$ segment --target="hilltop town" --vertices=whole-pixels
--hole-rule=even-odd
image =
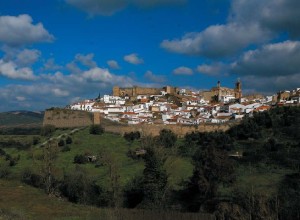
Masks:
[[[99,114],[103,117],[112,121],[130,125],[135,124],[161,124],[198,125],[202,123],[224,123],[230,120],[237,120],[242,118],[246,115],[251,115],[255,112],[260,112],[269,110],[272,105],[291,105],[300,103],[300,87],[290,91],[281,91],[272,96],[252,95],[243,96],[241,83],[238,79],[233,88],[222,87],[219,80],[216,86],[207,91],[192,91],[188,89],[182,89],[175,87],[168,86],[161,88],[144,88],[135,86],[130,88],[121,88],[117,86],[113,87],[112,95],[106,95],[92,99],[81,101],[67,106],[68,109],[85,111]]]

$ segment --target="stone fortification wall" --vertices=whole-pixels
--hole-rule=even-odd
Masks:
[[[91,113],[83,111],[78,111],[63,109],[55,109],[53,110],[49,110],[45,111],[43,125],[53,125],[58,128],[59,128],[82,127],[92,125],[94,121],[100,123],[100,120],[94,119],[94,115]]]
[[[159,135],[160,130],[165,129],[169,129],[171,130],[180,137],[182,137],[187,133],[189,133],[195,131],[204,132],[221,131],[225,131],[229,129],[230,127],[234,125],[235,124],[229,123],[225,123],[227,124],[204,124],[196,126],[191,126],[169,125],[109,125],[105,126],[105,131],[119,134],[123,135],[126,132],[138,131],[142,133],[144,135],[152,135],[154,136]]]
[[[162,89],[156,88],[152,88],[136,87],[126,88],[122,88],[115,86],[113,89],[113,95],[116,96],[122,96],[127,95],[131,97],[133,96],[142,95],[154,95],[159,94]]]

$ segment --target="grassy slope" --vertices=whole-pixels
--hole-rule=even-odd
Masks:
[[[72,172],[78,166],[85,167],[90,175],[97,180],[98,184],[109,188],[109,170],[108,166],[102,166],[95,169],[95,164],[89,163],[91,164],[78,165],[73,163],[74,156],[78,154],[82,154],[97,155],[102,152],[111,156],[117,166],[117,172],[119,172],[121,184],[123,186],[127,183],[134,177],[142,174],[144,168],[144,164],[143,160],[134,160],[126,155],[129,149],[135,149],[141,146],[140,142],[136,141],[134,143],[130,144],[119,135],[106,133],[102,135],[90,135],[88,129],[84,129],[72,135],[73,142],[70,146],[71,150],[67,152],[60,152],[56,162],[57,171],[57,175],[62,178],[64,172]],[[170,188],[178,189],[181,182],[188,179],[188,177],[192,175],[192,165],[188,159],[175,156],[170,156],[166,162],[166,169],[169,175]],[[39,165],[39,161],[35,159],[33,162],[32,157],[32,153],[36,159],[43,153],[41,148],[36,148],[20,151],[14,148],[3,149],[8,153],[15,157],[20,155],[20,160],[16,166],[12,167],[12,176],[18,179],[24,167],[30,167],[38,169]],[[57,131],[55,136],[69,132],[69,130],[64,130],[62,131]],[[13,138],[13,136],[0,136],[3,139]],[[19,140],[27,137],[17,136],[15,138]],[[1,162],[5,162],[3,157]]]

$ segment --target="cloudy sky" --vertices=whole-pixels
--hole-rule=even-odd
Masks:
[[[138,85],[158,87],[168,85],[198,89],[210,89],[219,79],[222,85],[232,87],[235,81],[240,77],[244,91],[250,93],[257,92],[272,94],[279,90],[300,87],[300,0],[120,0],[12,0],[6,1],[2,0],[0,6],[0,111],[27,109],[28,110],[41,110],[54,106],[64,106],[75,101],[111,93],[113,85],[126,86]]]

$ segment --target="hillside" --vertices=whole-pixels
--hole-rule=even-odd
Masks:
[[[6,112],[0,113],[0,128],[11,127],[38,127],[42,125],[44,113],[42,112],[21,111],[20,111],[13,111],[9,112]]]
[[[187,134],[183,138],[179,138],[170,130],[162,130],[156,137],[146,136],[142,137],[134,132],[123,137],[119,135],[107,132],[102,133],[99,127],[88,127],[80,129],[58,129],[44,136],[34,135],[0,135],[0,178],[5,179],[0,184],[0,193],[4,195],[11,194],[6,185],[11,181],[13,187],[19,190],[18,184],[29,189],[38,188],[40,194],[47,193],[53,197],[78,204],[96,207],[107,208],[116,207],[121,208],[148,209],[191,212],[211,213],[223,220],[222,216],[226,216],[230,219],[297,219],[300,189],[299,185],[300,143],[300,108],[295,107],[273,108],[268,112],[254,114],[254,117],[245,118],[241,123],[224,132],[194,132]],[[10,205],[19,211],[21,206],[19,199],[12,199]],[[136,155],[137,149],[146,149],[146,154],[142,156]],[[8,209],[0,199],[0,211]],[[39,207],[47,212],[47,202]],[[95,128],[99,128],[97,133],[92,132]],[[49,169],[51,170],[49,183]],[[124,214],[129,210],[125,209]]]

